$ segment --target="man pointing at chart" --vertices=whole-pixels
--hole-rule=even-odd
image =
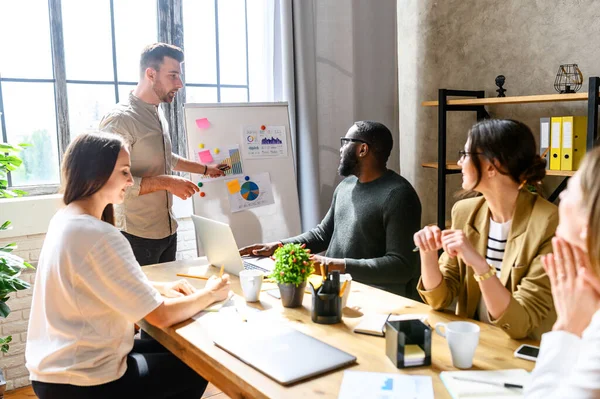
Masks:
[[[127,189],[124,204],[115,206],[115,223],[130,243],[137,260],[142,266],[176,260],[177,247],[177,223],[171,208],[173,195],[185,200],[199,191],[198,187],[188,179],[172,174],[173,170],[217,177],[224,175],[227,165],[206,165],[191,161],[172,153],[168,124],[159,103],[171,103],[179,89],[183,87],[181,76],[181,64],[184,58],[182,50],[175,46],[164,43],[156,43],[146,47],[141,54],[140,67],[140,79],[136,87],[123,102],[119,104],[100,121],[100,130],[121,135],[129,145],[131,156],[131,172],[135,183]]]

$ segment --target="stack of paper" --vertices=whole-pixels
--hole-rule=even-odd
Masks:
[[[427,321],[427,314],[409,314],[395,315],[381,314],[375,313],[377,314],[366,314],[357,326],[352,330],[356,333],[359,333],[378,336],[385,336],[385,326],[386,320],[392,321],[411,320],[419,320],[423,322]]]

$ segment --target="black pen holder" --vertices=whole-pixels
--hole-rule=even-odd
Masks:
[[[342,318],[342,298],[337,294],[320,294],[313,291],[312,300],[311,318],[313,322],[321,324],[333,324],[341,322]]]
[[[431,348],[432,330],[430,327],[419,320],[403,320],[401,321],[387,321],[385,334],[386,344],[386,355],[397,368],[401,368],[427,366],[431,365]],[[405,349],[407,345],[418,345],[423,351],[425,355],[422,363],[414,364],[405,364]]]

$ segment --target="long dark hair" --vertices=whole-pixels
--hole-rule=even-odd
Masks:
[[[74,201],[83,199],[92,195],[99,191],[107,182],[114,170],[119,153],[125,145],[122,139],[115,134],[103,133],[85,133],[76,137],[69,145],[64,155],[62,164],[63,194],[63,200],[66,206]],[[102,214],[102,220],[114,225],[114,210],[112,204],[108,204]]]
[[[512,180],[522,185],[528,184],[540,189],[541,181],[546,175],[546,161],[539,156],[533,134],[529,127],[523,123],[514,120],[504,119],[486,119],[475,124],[468,133],[469,141],[468,151],[473,154],[479,153],[470,157],[476,170],[477,180],[471,190],[475,189],[482,179],[482,168],[480,156],[487,158],[500,174],[511,176]]]

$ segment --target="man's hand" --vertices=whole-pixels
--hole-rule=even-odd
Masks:
[[[223,176],[226,174],[224,172],[230,169],[230,166],[224,163],[220,163],[222,164],[214,165],[207,165],[207,169],[205,175],[211,177],[218,177]]]
[[[179,176],[173,175],[164,177],[168,179],[167,182],[167,190],[181,199],[186,200],[197,192],[199,192],[199,187],[191,181]]]
[[[322,270],[327,270],[329,272],[336,270],[340,271],[340,273],[345,273],[345,260],[343,259],[326,257],[324,256],[314,254],[309,257],[313,262],[314,269],[313,274],[321,274],[321,268],[323,265],[324,269]]]
[[[272,243],[256,244],[250,245],[240,249],[239,252],[241,256],[247,255],[252,256],[271,256],[280,245],[280,242],[270,242]]]

